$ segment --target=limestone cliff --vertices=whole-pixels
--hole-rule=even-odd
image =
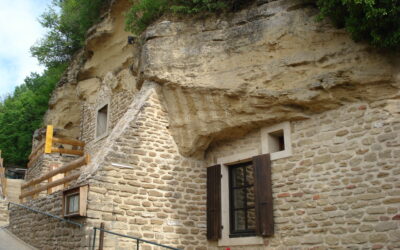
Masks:
[[[126,91],[135,93],[146,79],[160,83],[169,114],[170,128],[182,155],[201,155],[210,143],[227,138],[238,137],[259,126],[286,120],[297,120],[355,101],[374,101],[382,99],[399,98],[400,77],[399,60],[394,55],[377,51],[367,45],[353,42],[345,31],[336,29],[328,22],[316,22],[317,9],[307,1],[299,0],[258,1],[251,7],[227,16],[187,19],[183,20],[163,18],[147,29],[134,45],[127,44],[128,33],[123,30],[123,13],[129,6],[128,0],[119,0],[114,3],[101,22],[90,30],[86,47],[71,65],[62,85],[54,92],[46,118],[46,122],[65,129],[74,137],[80,137],[79,128],[82,123],[79,110],[82,102],[92,103],[101,97],[101,86],[106,86],[111,91]]]

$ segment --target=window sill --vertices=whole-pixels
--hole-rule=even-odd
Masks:
[[[95,137],[94,142],[95,143],[107,137],[108,137],[109,133],[107,131],[105,134]]]
[[[264,243],[264,241],[262,237],[241,237],[237,238],[223,238],[218,241],[218,246],[228,247],[231,246],[238,246],[257,245],[263,245]]]
[[[66,218],[70,218],[79,217],[83,217],[78,213],[75,213],[71,214],[67,214],[62,217]]]
[[[292,156],[292,152],[289,150],[283,150],[285,151],[281,151],[275,152],[270,154],[271,158],[271,160],[276,160],[289,157]]]

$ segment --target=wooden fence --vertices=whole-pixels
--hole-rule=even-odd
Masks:
[[[70,139],[60,138],[54,136],[54,129],[52,125],[48,125],[46,129],[46,135],[45,139],[40,142],[32,151],[29,157],[28,168],[32,167],[39,157],[44,154],[59,153],[82,156],[84,155],[83,147],[86,146],[84,142],[77,140]],[[69,145],[78,147],[82,148],[78,150],[74,149],[66,149],[62,147],[55,147],[53,143],[57,143],[61,145]]]
[[[68,183],[76,179],[80,176],[80,172],[70,174],[71,171],[89,163],[90,159],[89,155],[86,155],[74,160],[63,166],[59,168],[52,170],[45,174],[26,183],[21,186],[22,192],[19,198],[22,200],[27,197],[31,196],[35,197],[39,193],[46,190],[50,193],[51,188],[62,185],[64,185],[64,187],[68,186]],[[52,177],[63,173],[64,177],[53,181]],[[44,185],[40,185],[41,183],[47,181]]]
[[[1,196],[2,194],[3,198],[6,198],[7,194],[7,180],[5,174],[5,168],[3,166],[3,158],[1,158],[1,149],[0,151],[0,177],[1,191],[2,189]]]

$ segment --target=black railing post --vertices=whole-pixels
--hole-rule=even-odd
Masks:
[[[139,250],[140,246],[140,242],[138,238],[137,240],[137,250]]]
[[[96,229],[94,226],[93,230],[94,228],[93,242],[92,246],[92,250],[95,250],[96,236]]]
[[[99,235],[99,250],[103,250],[104,248],[104,224],[102,221],[100,227],[102,230],[100,230]]]

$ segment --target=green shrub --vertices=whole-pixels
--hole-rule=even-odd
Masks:
[[[126,12],[126,30],[138,34],[145,30],[144,29],[158,18],[165,13],[171,13],[189,15],[204,13],[215,13],[229,11],[233,11],[239,9],[243,6],[252,2],[251,0],[131,0],[132,4],[133,4],[131,9]]]
[[[400,0],[317,0],[317,4],[320,9],[320,18],[329,17],[337,26],[346,28],[355,41],[366,41],[378,48],[395,49],[400,49]]]

